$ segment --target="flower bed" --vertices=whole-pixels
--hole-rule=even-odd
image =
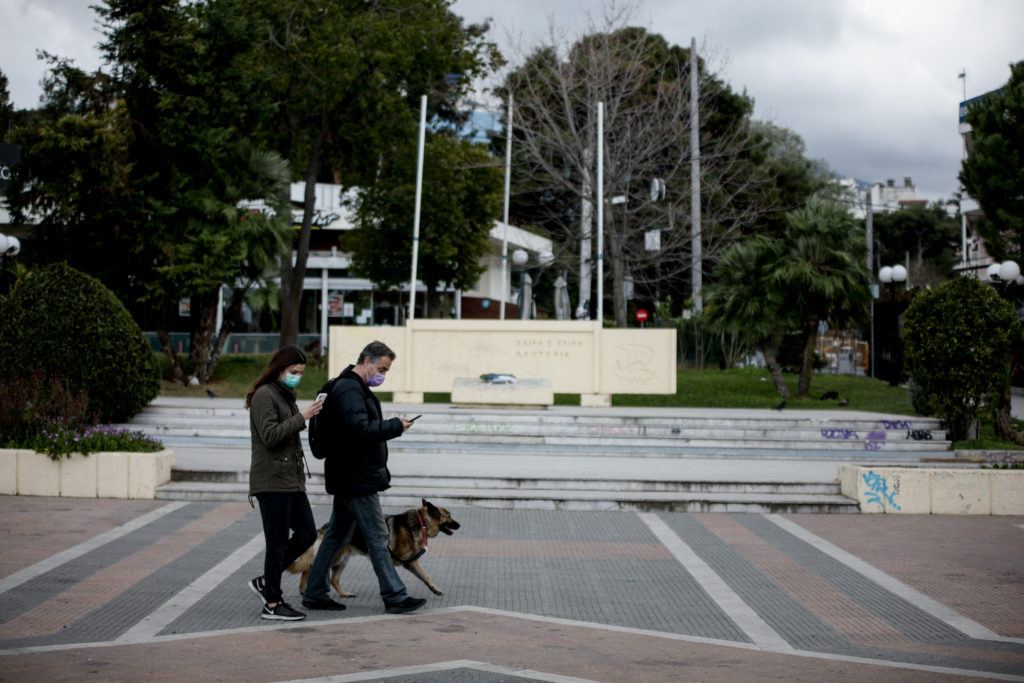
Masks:
[[[174,458],[173,451],[143,452],[104,451],[83,455],[75,452],[68,457],[52,459],[46,454],[24,449],[0,449],[0,493],[12,495],[155,499],[157,487],[170,481]]]

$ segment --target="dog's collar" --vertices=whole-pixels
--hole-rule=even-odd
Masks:
[[[421,514],[420,512],[417,512],[418,519],[421,527],[421,535],[422,539],[421,544],[421,548],[425,550],[427,546],[427,542],[428,538],[427,534],[427,530]]]

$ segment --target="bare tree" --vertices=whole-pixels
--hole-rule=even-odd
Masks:
[[[597,194],[595,171],[598,102],[604,106],[604,237],[616,326],[626,327],[625,281],[632,277],[634,286],[656,297],[684,281],[689,273],[692,229],[689,217],[691,183],[689,49],[669,45],[662,36],[627,26],[628,12],[611,10],[599,27],[590,19],[585,34],[571,43],[551,28],[550,44],[536,49],[506,76],[502,97],[513,96],[513,166],[520,221],[541,223],[550,230],[559,248],[555,255],[581,279],[581,298],[589,295],[592,252],[591,225]],[[752,102],[744,95],[736,95],[710,72],[705,60],[699,61],[699,101],[702,221],[699,230],[705,260],[713,260],[765,207],[753,198],[768,179],[755,157],[763,151],[763,139],[750,124]],[[571,254],[580,253],[578,267]]]

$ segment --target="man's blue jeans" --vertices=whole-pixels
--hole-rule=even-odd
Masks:
[[[409,597],[405,586],[399,577],[392,561],[388,545],[389,534],[378,494],[349,498],[334,496],[332,514],[308,577],[304,597],[307,601],[328,598],[330,566],[339,549],[351,540],[357,524],[365,539],[372,565],[380,587],[380,594],[385,603],[398,603]]]

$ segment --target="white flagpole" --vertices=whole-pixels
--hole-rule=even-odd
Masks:
[[[597,287],[596,318],[599,328],[603,323],[603,218],[604,205],[603,194],[603,117],[604,111],[603,102],[598,102],[597,109]]]
[[[506,148],[505,171],[503,226],[501,283],[500,319],[505,320],[506,301],[509,293],[508,259],[508,229],[510,194],[510,167],[512,135],[513,97],[510,90],[509,95],[506,128]]]
[[[408,318],[411,322],[415,317],[416,287],[418,254],[420,225],[423,165],[427,96],[423,95],[421,99],[421,110],[418,143],[418,150],[415,197],[414,226],[412,260],[410,287],[410,304]]]

